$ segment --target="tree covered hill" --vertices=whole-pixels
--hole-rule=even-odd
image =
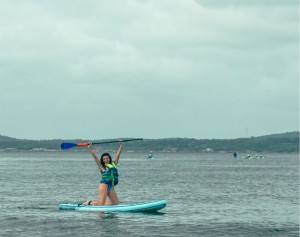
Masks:
[[[130,142],[126,143],[126,150],[143,151],[185,151],[198,152],[217,151],[234,152],[232,151],[243,152],[251,151],[260,152],[299,152],[299,131],[291,132],[255,137],[231,139],[204,139],[182,138],[147,139],[140,141]],[[12,149],[31,150],[60,150],[60,144],[64,142],[78,143],[83,142],[87,142],[80,139],[68,140],[55,139],[51,140],[36,140],[18,139],[0,135],[0,149],[8,150]],[[118,149],[118,143],[108,144],[102,145],[100,146],[106,149]],[[102,140],[94,140],[88,142],[94,142],[105,141],[104,139]],[[83,149],[81,148],[72,148],[75,149]]]

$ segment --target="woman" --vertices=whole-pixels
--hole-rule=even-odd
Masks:
[[[99,194],[98,195],[98,200],[93,201],[89,200],[83,203],[82,205],[92,205],[96,206],[109,205],[118,205],[119,203],[118,199],[117,194],[114,188],[118,183],[118,172],[116,167],[118,163],[120,155],[122,151],[123,147],[123,143],[124,142],[120,141],[120,146],[113,162],[111,156],[107,153],[103,153],[99,162],[99,159],[91,147],[92,143],[87,147],[94,158],[97,165],[102,175],[102,178],[98,187]],[[106,202],[107,196],[110,200],[111,201]]]

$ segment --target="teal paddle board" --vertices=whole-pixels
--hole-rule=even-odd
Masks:
[[[71,210],[76,211],[97,212],[154,212],[162,209],[167,206],[165,205],[167,204],[166,200],[158,200],[154,201],[134,204],[121,205],[101,206],[82,205],[80,204],[73,204],[69,203],[61,204],[59,206],[59,210]]]

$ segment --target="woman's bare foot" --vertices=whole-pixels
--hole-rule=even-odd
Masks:
[[[91,205],[92,201],[88,200],[83,203],[81,204],[85,206],[87,205]]]

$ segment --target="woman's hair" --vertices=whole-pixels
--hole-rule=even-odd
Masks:
[[[111,164],[112,163],[112,159],[109,153],[104,153],[101,155],[100,162],[103,168],[106,168],[105,164],[103,160],[104,155],[105,156],[108,156],[109,158],[109,163]]]

